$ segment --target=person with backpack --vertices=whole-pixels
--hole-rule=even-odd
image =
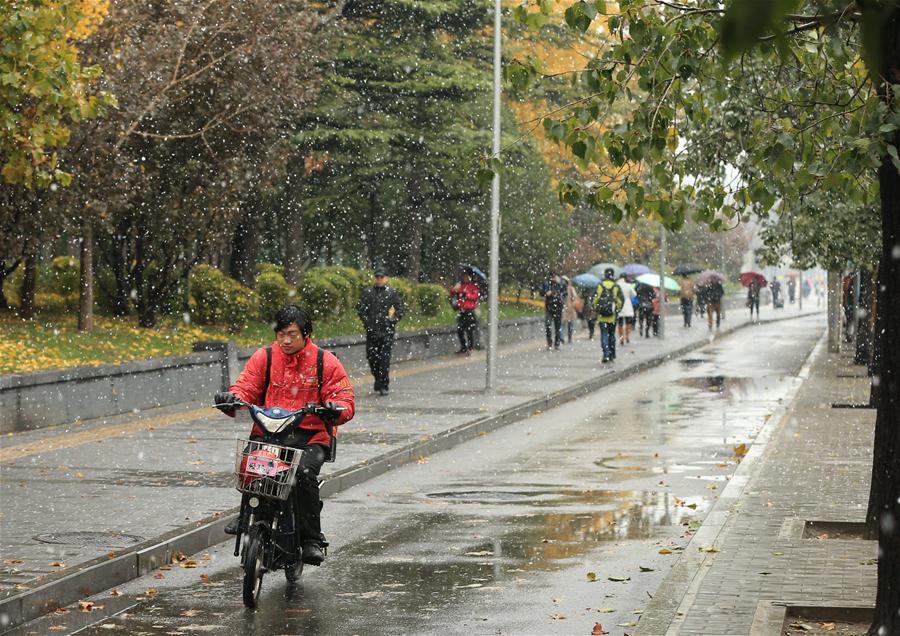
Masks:
[[[287,305],[277,312],[274,328],[276,340],[269,346],[258,349],[251,357],[237,379],[227,391],[215,394],[215,402],[228,415],[234,416],[236,398],[263,407],[280,407],[288,411],[297,410],[312,402],[328,407],[333,415],[324,419],[307,414],[284,444],[301,450],[296,483],[289,497],[294,510],[296,541],[292,543],[301,547],[300,557],[303,563],[318,566],[324,561],[327,543],[321,529],[321,501],[319,495],[318,476],[325,460],[333,458],[337,427],[353,418],[355,411],[355,396],[345,369],[333,353],[321,349],[312,342],[313,321],[307,311],[296,305]],[[225,527],[226,534],[246,533],[247,528],[238,528],[239,520]],[[250,439],[262,433],[254,426]]]
[[[600,328],[600,337],[603,354],[602,363],[614,362],[616,355],[616,335],[615,331],[618,314],[622,309],[624,300],[620,286],[614,281],[614,271],[611,267],[604,270],[604,279],[598,286],[595,296],[595,307]]]
[[[404,316],[404,306],[402,298],[396,290],[388,285],[388,277],[385,268],[377,267],[374,273],[374,285],[364,290],[360,297],[357,309],[358,316],[366,330],[366,356],[374,381],[374,391],[383,397],[389,393],[389,372],[396,325]]]
[[[654,289],[648,285],[644,284],[638,284],[636,290],[638,305],[638,314],[639,334],[649,339],[653,318],[653,307]]]
[[[541,285],[541,293],[544,297],[545,309],[545,329],[548,350],[559,349],[561,337],[561,322],[564,299],[567,293],[567,289],[561,278],[551,270],[548,279]]]

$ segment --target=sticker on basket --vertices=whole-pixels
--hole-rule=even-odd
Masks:
[[[247,472],[259,475],[268,476],[274,476],[277,472],[276,462],[270,459],[254,456],[250,456],[247,461],[246,468]]]

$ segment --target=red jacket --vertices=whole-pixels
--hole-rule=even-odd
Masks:
[[[451,293],[457,298],[458,308],[461,311],[472,311],[477,308],[480,295],[478,287],[474,282],[467,282],[463,283],[459,283],[452,288]]]
[[[287,356],[276,343],[272,343],[272,356],[269,387],[266,396],[261,395],[265,379],[267,357],[265,348],[261,348],[254,353],[229,391],[246,402],[267,407],[277,406],[289,410],[298,410],[310,402],[318,402],[319,398],[316,363],[318,347],[309,338],[306,346],[295,354]],[[343,366],[333,353],[325,351],[323,361],[323,372],[321,402],[331,401],[346,408],[334,424],[339,425],[353,418],[355,411],[355,397],[350,381]],[[330,441],[323,421],[315,416],[307,414],[300,425],[301,429],[316,431],[310,442],[327,446]],[[262,434],[254,424],[253,434]]]

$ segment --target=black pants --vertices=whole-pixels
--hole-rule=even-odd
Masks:
[[[460,343],[461,351],[470,351],[475,348],[476,340],[475,334],[477,326],[477,320],[474,311],[459,311],[457,319],[457,333]]]
[[[681,301],[681,307],[684,320],[684,327],[691,327],[691,322],[693,310],[693,300],[684,298]]]
[[[393,335],[384,336],[368,333],[366,339],[366,351],[367,359],[371,373],[374,377],[374,390],[378,391],[383,389],[388,391],[389,385],[389,372],[393,340]]]
[[[297,482],[291,493],[290,500],[293,506],[295,522],[295,534],[298,545],[313,542],[321,544],[326,539],[322,533],[320,516],[323,505],[319,496],[318,477],[326,456],[326,449],[318,444],[311,444],[301,448],[301,455],[297,475]]]
[[[560,344],[560,332],[562,307],[557,310],[545,310],[545,326],[547,345],[549,347],[554,346],[558,348]]]
[[[653,316],[652,307],[646,306],[640,306],[638,312],[639,334],[649,338],[650,335],[651,327],[653,323]]]
[[[594,337],[595,327],[596,323],[596,319],[591,319],[587,320],[587,325],[589,333],[589,339],[593,339]]]
[[[759,296],[749,298],[747,303],[750,310],[750,315],[751,321],[753,318],[754,308],[755,308],[757,320],[759,317]]]

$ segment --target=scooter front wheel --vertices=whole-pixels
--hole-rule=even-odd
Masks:
[[[244,575],[243,580],[243,603],[249,608],[256,608],[261,588],[264,569],[264,552],[265,536],[260,527],[256,526],[250,530],[246,546],[243,562]]]

